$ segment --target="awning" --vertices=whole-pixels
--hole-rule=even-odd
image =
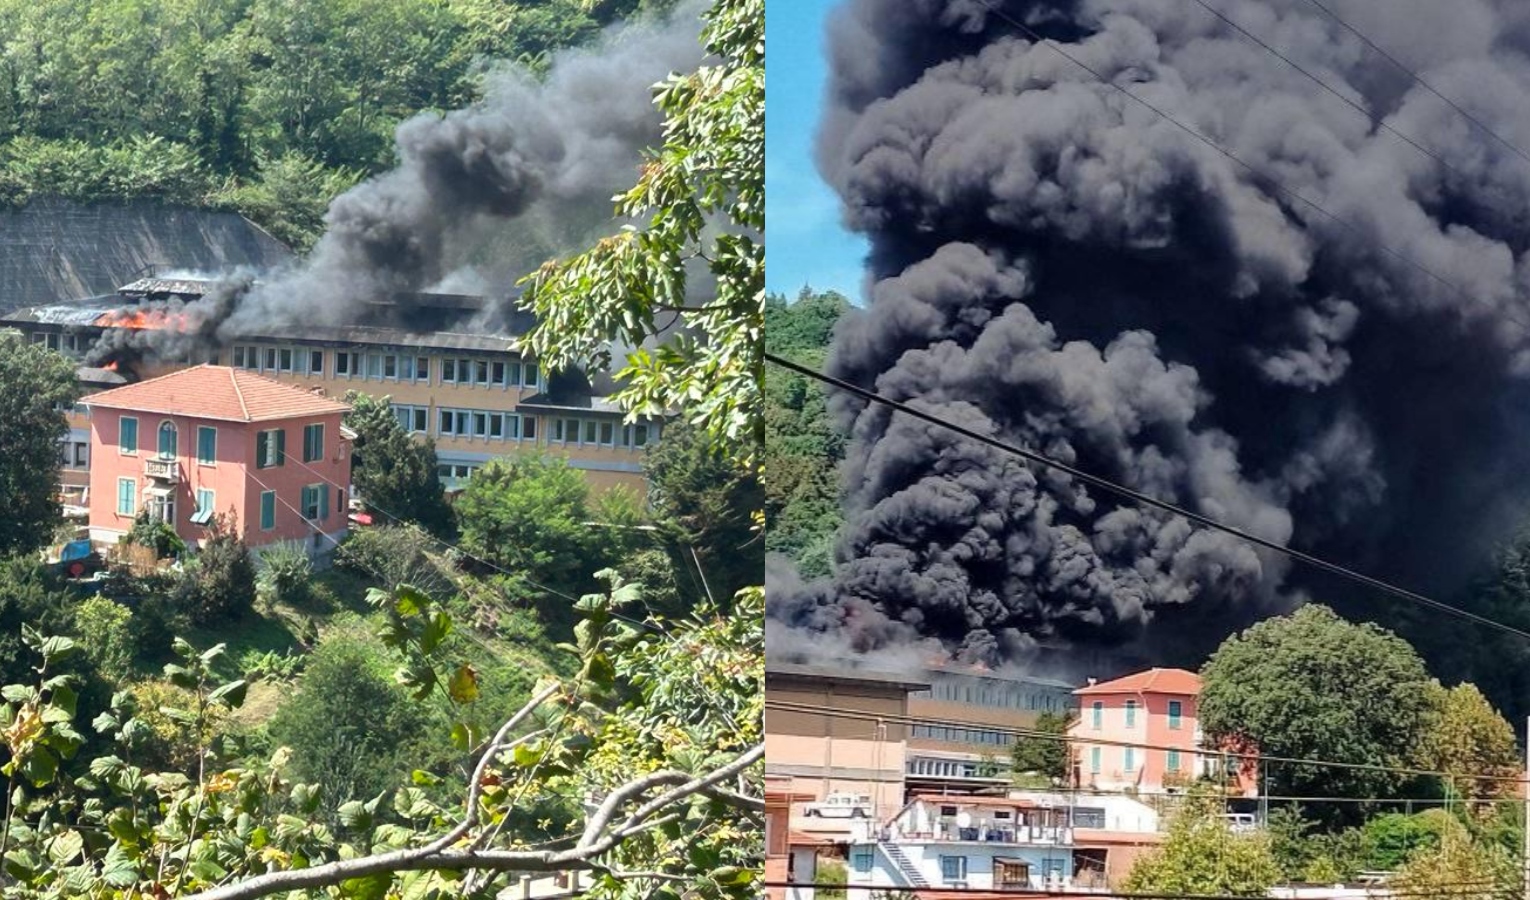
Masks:
[[[210,508],[204,510],[200,510],[193,514],[190,519],[191,523],[195,524],[204,525],[211,521],[213,514],[213,510]]]

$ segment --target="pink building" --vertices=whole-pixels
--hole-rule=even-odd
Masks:
[[[1079,715],[1069,728],[1074,783],[1080,786],[1104,791],[1135,790],[1146,795],[1177,789],[1202,776],[1222,778],[1222,755],[1207,751],[1197,718],[1197,703],[1201,688],[1200,675],[1183,669],[1154,668],[1105,683],[1091,683],[1073,692],[1079,700]],[[1230,760],[1224,782],[1232,793],[1250,795],[1256,790],[1256,760]]]
[[[346,533],[350,479],[350,437],[342,432],[341,418],[348,406],[330,398],[241,369],[204,365],[89,396],[91,469],[88,499],[91,540],[111,544],[127,532],[141,509],[172,525],[181,538],[194,547],[214,514],[233,513],[247,545],[257,547],[283,541],[302,541],[314,552],[329,550]]]

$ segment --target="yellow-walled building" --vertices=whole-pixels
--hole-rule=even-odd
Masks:
[[[451,295],[413,295],[397,304],[368,304],[369,318],[386,324],[263,328],[217,349],[198,349],[175,360],[141,349],[142,340],[121,342],[123,349],[79,370],[84,394],[203,363],[234,366],[340,397],[350,391],[389,398],[404,428],[435,440],[440,478],[449,491],[461,488],[477,468],[493,458],[533,451],[563,458],[584,473],[595,491],[621,485],[644,494],[643,448],[659,439],[662,426],[656,419],[625,424],[621,411],[605,397],[610,387],[576,372],[551,377],[510,349],[514,338],[529,329],[531,318],[517,313],[508,327],[487,334],[455,329],[482,310],[482,298]],[[194,301],[211,285],[207,282],[148,278],[123,287],[118,293],[73,303],[27,308],[0,317],[0,327],[16,328],[30,339],[82,361],[110,329],[155,330],[176,327],[173,317],[159,314],[165,300]],[[60,447],[65,495],[87,484],[89,423],[82,408],[69,412],[71,432]],[[136,307],[142,314],[121,315]]]

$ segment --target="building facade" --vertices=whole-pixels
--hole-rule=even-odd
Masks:
[[[243,538],[252,549],[280,542],[300,542],[317,554],[332,548],[347,532],[351,458],[349,437],[340,424],[347,406],[323,396],[240,370],[204,365],[89,396],[91,469],[88,502],[91,541],[111,545],[128,532],[141,512],[172,526],[180,538],[195,547],[216,515],[232,515]]]
[[[1098,791],[1134,791],[1145,795],[1178,792],[1200,777],[1221,780],[1230,795],[1253,796],[1257,793],[1256,761],[1227,757],[1206,744],[1197,719],[1201,676],[1183,669],[1154,668],[1110,681],[1089,684],[1073,692],[1081,704],[1078,717],[1069,728],[1072,776],[1075,785]]]
[[[978,669],[933,668],[924,673],[930,687],[909,695],[909,714],[919,721],[909,729],[906,771],[909,788],[948,791],[988,791],[1011,783],[1010,762],[1016,728],[1033,726],[1043,713],[1068,715],[1074,707],[1073,685],[1061,681]]]
[[[610,385],[577,372],[548,376],[535,361],[511,350],[514,340],[531,326],[530,317],[518,314],[502,325],[469,333],[461,328],[485,310],[483,298],[452,295],[414,295],[403,302],[362,304],[362,314],[377,324],[258,328],[222,347],[200,349],[177,359],[133,351],[101,362],[106,367],[80,368],[81,388],[86,393],[121,382],[152,378],[199,364],[225,365],[305,389],[318,389],[338,399],[350,391],[391,399],[395,414],[407,431],[435,440],[440,478],[449,491],[460,489],[478,468],[496,457],[534,452],[562,458],[585,473],[595,491],[622,485],[642,495],[646,488],[642,465],[645,448],[659,440],[664,422],[654,418],[626,424],[622,411],[608,399]],[[108,330],[150,330],[184,328],[187,322],[165,309],[165,301],[194,302],[210,288],[211,282],[146,278],[123,287],[115,294],[73,303],[20,309],[0,317],[0,324],[81,362]],[[70,413],[70,435],[60,454],[69,461],[62,477],[66,491],[87,483],[90,458],[76,455],[90,429],[87,410]]]

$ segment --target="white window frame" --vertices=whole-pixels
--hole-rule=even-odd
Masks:
[[[137,456],[141,445],[140,420],[135,416],[120,416],[119,421],[119,438],[117,442],[120,455]],[[133,443],[131,448],[124,448],[123,443],[123,424],[130,421],[133,423]]]

